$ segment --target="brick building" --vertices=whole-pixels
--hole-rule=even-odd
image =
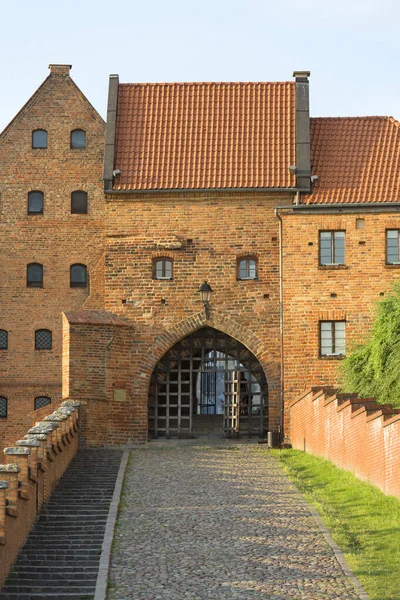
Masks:
[[[106,140],[104,144],[104,123],[70,79],[68,67],[54,65],[49,77],[0,137],[3,280],[1,329],[8,332],[8,347],[0,351],[2,396],[8,399],[8,418],[3,420],[5,434],[36,416],[32,406],[35,397],[69,397],[84,401],[84,437],[90,445],[142,441],[152,436],[190,435],[206,431],[263,435],[268,430],[290,433],[289,402],[308,385],[334,384],[339,358],[368,331],[374,301],[390,289],[399,265],[400,151],[399,123],[390,118],[309,119],[308,72],[296,72],[294,82],[264,83],[120,84],[117,76],[110,77]],[[35,331],[53,332],[52,349],[34,349]],[[27,265],[43,265],[43,288],[27,281]],[[33,132],[47,130],[48,147],[32,148]],[[74,131],[86,132],[86,147],[71,148]],[[40,191],[45,195],[43,213],[29,214],[29,206],[40,207],[41,197],[27,194]],[[71,214],[71,201],[84,208],[87,193],[89,213]],[[30,275],[40,279],[40,268]]]

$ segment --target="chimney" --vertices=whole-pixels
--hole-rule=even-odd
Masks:
[[[117,109],[119,82],[119,78],[118,74],[111,74],[109,77],[109,86],[107,111],[106,132],[104,164],[104,173],[103,177],[104,181],[104,190],[108,191],[112,190],[114,177],[115,142]]]
[[[50,74],[54,76],[69,76],[72,65],[60,64],[49,64]]]
[[[310,127],[309,104],[309,81],[310,71],[296,71],[292,74],[295,78],[296,88],[296,186],[299,191],[306,192],[311,192],[311,172],[310,149]]]

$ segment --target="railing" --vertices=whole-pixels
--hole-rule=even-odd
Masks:
[[[15,445],[4,449],[5,464],[0,464],[0,589],[3,584],[13,563],[30,532],[43,503],[48,499],[56,484],[70,463],[78,448],[79,416],[79,402],[67,400],[55,411],[33,426],[22,439],[16,441]]]

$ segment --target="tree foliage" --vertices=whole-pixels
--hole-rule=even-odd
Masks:
[[[372,397],[382,404],[391,403],[395,406],[400,407],[400,283],[394,285],[393,292],[377,304],[377,311],[370,335],[366,342],[360,345],[346,357],[342,364],[342,389],[346,392],[357,392],[362,398]]]

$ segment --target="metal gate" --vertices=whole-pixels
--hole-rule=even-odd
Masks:
[[[149,419],[149,433],[151,437],[193,437],[197,425],[213,421],[227,437],[243,434],[250,435],[262,435],[268,430],[267,387],[265,376],[261,365],[252,353],[242,344],[230,336],[212,328],[206,327],[183,339],[166,353],[156,366],[150,382],[148,411]]]

